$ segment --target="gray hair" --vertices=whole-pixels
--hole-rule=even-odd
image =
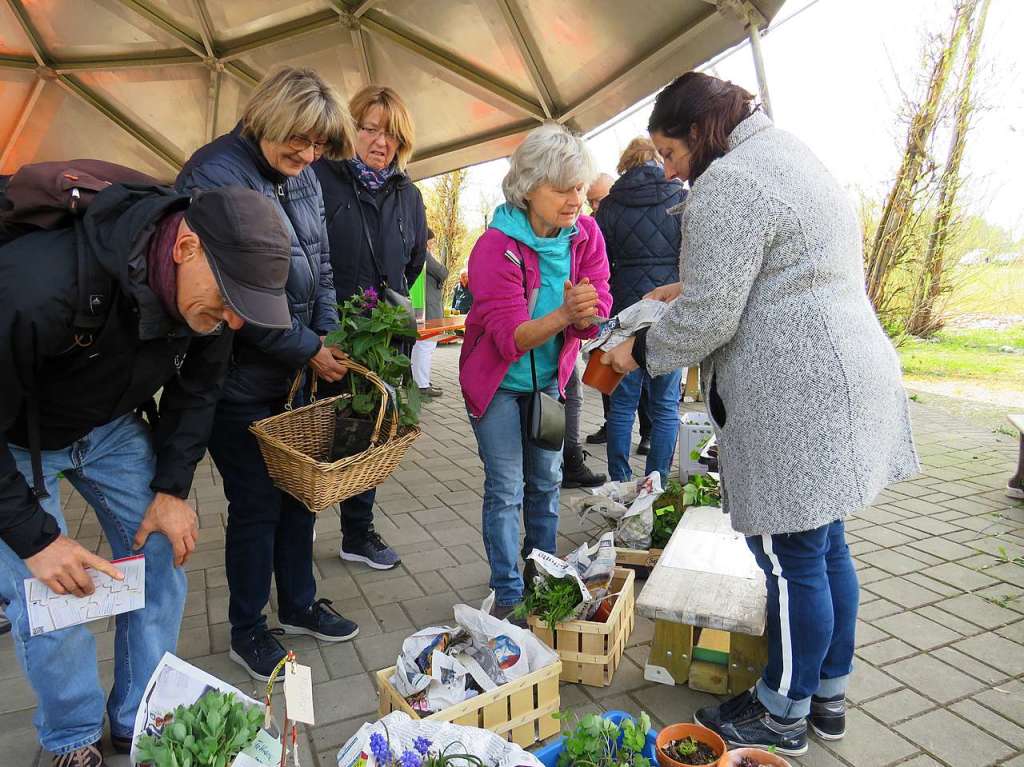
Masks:
[[[511,155],[509,170],[502,182],[502,188],[506,201],[517,208],[526,209],[526,196],[545,183],[557,189],[565,189],[578,184],[589,186],[597,175],[596,163],[584,140],[557,123],[549,122],[531,131]]]

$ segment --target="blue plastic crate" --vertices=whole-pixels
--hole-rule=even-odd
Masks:
[[[556,767],[559,756],[563,749],[563,739],[560,735],[555,741],[532,752],[542,763],[546,767]],[[657,767],[658,763],[655,744],[657,733],[653,728],[648,730],[645,745],[642,753],[650,762],[653,767]],[[617,725],[624,719],[636,720],[625,711],[617,710],[602,713],[602,718],[612,721]]]

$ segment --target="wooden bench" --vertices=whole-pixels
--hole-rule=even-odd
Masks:
[[[767,646],[764,634],[766,615],[766,593],[764,576],[747,547],[743,536],[731,529],[728,516],[716,507],[698,507],[687,510],[657,562],[637,601],[637,613],[655,621],[654,638],[645,672],[646,679],[667,684],[688,684],[692,688],[719,694],[736,694],[752,686],[761,673],[767,660]]]
[[[1006,492],[1006,496],[1017,499],[1024,499],[1024,414],[1009,414],[1007,417],[1012,426],[1017,430],[1020,436],[1020,442],[1018,464],[1015,475],[1008,482]]]

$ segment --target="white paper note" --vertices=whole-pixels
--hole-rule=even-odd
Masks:
[[[311,667],[289,662],[285,667],[284,690],[287,716],[289,720],[314,725],[314,717],[311,676]]]
[[[145,559],[143,554],[111,562],[126,576],[121,582],[95,570],[86,570],[96,586],[93,595],[81,598],[70,595],[59,595],[35,578],[25,579],[24,584],[31,635],[33,636],[135,610],[145,608]]]

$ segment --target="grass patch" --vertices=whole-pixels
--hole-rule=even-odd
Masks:
[[[939,379],[955,379],[990,384],[1000,387],[1019,387],[1024,378],[1024,324],[1003,330],[953,330],[940,332],[930,341],[907,337],[898,349],[901,358],[904,374],[912,378]]]
[[[947,316],[954,317],[969,314],[975,314],[989,316],[1024,315],[1024,263],[1017,262],[1010,264],[982,264],[956,267],[950,276],[950,283],[954,287],[944,310]]]

